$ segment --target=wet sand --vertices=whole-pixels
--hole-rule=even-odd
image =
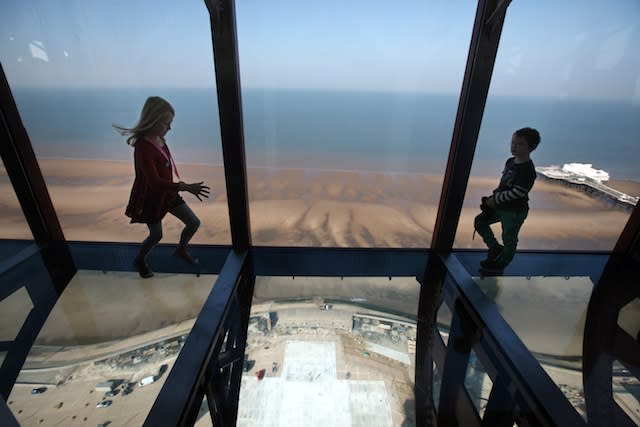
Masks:
[[[432,236],[443,177],[423,174],[387,174],[370,172],[290,169],[249,168],[250,216],[254,245],[346,247],[428,247]],[[147,231],[143,224],[130,224],[124,213],[134,175],[132,162],[55,159],[42,159],[40,164],[66,237],[70,240],[119,241],[134,242],[143,240]],[[520,235],[520,249],[574,249],[611,250],[631,211],[611,207],[608,203],[562,185],[538,179],[531,195],[531,211]],[[183,197],[201,219],[202,225],[192,242],[206,244],[230,244],[230,236],[223,167],[180,163],[181,177],[186,181],[205,181],[212,189],[212,197],[201,203],[189,193]],[[480,238],[472,240],[474,216],[478,213],[479,198],[490,193],[497,183],[498,177],[472,177],[469,182],[455,244],[458,248],[483,248]],[[7,238],[30,238],[30,234],[4,171],[0,168],[0,236]],[[164,222],[164,242],[177,242],[183,224],[169,215]],[[628,181],[612,181],[611,185],[633,195],[640,195],[640,183]]]

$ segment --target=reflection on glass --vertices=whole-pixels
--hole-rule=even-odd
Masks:
[[[33,236],[27,223],[16,195],[8,176],[4,166],[0,161],[0,239],[25,239],[32,240]],[[0,261],[4,257],[9,255],[2,255],[0,252]]]
[[[23,324],[33,307],[33,302],[30,297],[28,292],[25,287],[21,287],[0,302],[0,341],[13,341],[19,332]]]
[[[85,421],[92,426],[109,420],[114,425],[141,425],[152,405],[176,359],[215,280],[215,276],[200,276],[169,274],[156,274],[153,278],[142,281],[131,273],[102,272],[81,270],[75,275],[54,307],[29,354],[10,397],[10,408],[20,423],[26,425],[42,419],[45,426]],[[17,309],[21,312],[27,312],[30,301],[25,299]]]
[[[252,230],[255,245],[378,247],[426,247],[430,241],[450,142],[475,8],[471,2],[459,5],[409,0],[400,8],[389,7],[388,3],[357,0],[347,4],[333,0],[312,5],[288,1],[275,3],[241,2],[237,11],[245,138],[247,153]]]
[[[593,285],[589,277],[488,277],[483,279],[475,278],[476,282],[491,301],[495,303],[500,313],[547,373],[557,385],[580,414],[585,418],[584,394],[582,380],[582,347],[586,312]]]
[[[0,57],[25,127],[33,146],[66,238],[74,240],[122,241],[142,241],[147,235],[146,227],[131,225],[124,213],[133,181],[133,151],[110,125],[116,123],[126,127],[135,126],[146,97],[162,96],[176,108],[176,116],[167,139],[182,180],[189,182],[204,180],[213,190],[212,197],[201,203],[189,193],[184,197],[203,222],[193,243],[229,244],[230,238],[215,88],[209,15],[205,5],[197,2],[177,8],[170,2],[128,4],[67,2],[63,6],[43,5],[34,9],[25,3],[15,3],[0,17],[3,36],[0,41]],[[165,225],[164,242],[178,242],[183,223],[171,216]],[[139,16],[154,24],[141,26]]]
[[[486,408],[493,384],[477,356],[474,350],[472,350],[469,356],[469,360],[465,377],[464,384],[474,406],[482,419]]]
[[[245,363],[239,402],[238,426],[275,424],[273,425],[415,425],[415,416],[413,386],[415,364],[416,316],[419,287],[414,278],[350,278],[295,277],[297,278],[258,277],[249,325]]]
[[[618,316],[617,323],[619,327],[633,337],[635,337],[637,341],[640,341],[640,317],[635,315],[640,311],[640,298],[636,298],[621,308]]]
[[[529,126],[540,131],[542,142],[531,155],[539,176],[529,196],[530,211],[519,234],[519,249],[611,250],[640,194],[640,171],[635,163],[637,148],[640,108],[636,59],[640,33],[634,30],[640,17],[640,10],[633,3],[622,1],[604,4],[595,1],[558,3],[546,0],[541,2],[518,2],[510,5],[506,17],[468,187],[454,246],[462,248],[485,248],[481,239],[472,240],[474,218],[479,212],[481,197],[490,195],[497,186],[506,160],[510,155],[510,138],[515,130]],[[545,32],[541,33],[528,24],[533,19],[545,22]]]
[[[612,387],[614,400],[630,418],[636,425],[640,425],[640,381],[632,374],[618,361],[614,361],[612,373]]]
[[[440,392],[441,386],[441,380],[440,373],[437,368],[435,362],[433,362],[433,386],[432,384],[433,399],[436,410],[439,405]]]
[[[618,361],[614,361],[612,376],[612,387],[615,401],[627,414],[636,424],[640,425],[640,381],[632,374]],[[627,333],[638,342],[640,342],[640,298],[636,298],[621,308],[617,320],[617,324],[623,331]]]
[[[442,338],[444,342],[445,346],[448,345],[448,341],[449,335],[452,319],[452,315],[451,311],[446,303],[442,302],[438,310],[437,319],[437,326],[439,333]]]

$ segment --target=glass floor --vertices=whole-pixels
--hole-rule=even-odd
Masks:
[[[79,270],[71,281],[51,312],[28,356],[7,403],[21,426],[85,426],[108,422],[114,426],[133,426],[142,425],[218,276],[212,275],[165,274],[157,273],[153,278],[142,280],[134,273]],[[0,303],[0,339],[13,340],[33,305],[26,289],[22,288]]]

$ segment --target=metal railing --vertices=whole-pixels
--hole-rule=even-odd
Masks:
[[[442,298],[442,303],[447,305],[453,314],[447,347],[436,328],[433,329],[433,361],[442,377],[437,413],[438,425],[491,426],[511,426],[516,422],[520,425],[576,426],[587,425],[582,418],[500,314],[496,306],[484,295],[455,255],[440,256],[446,270]],[[471,349],[475,352],[483,368],[493,383],[487,404],[482,418],[473,404],[470,396],[464,385]]]
[[[429,366],[434,363],[442,378],[436,415],[438,425],[490,426],[535,425],[586,425],[582,418],[499,313],[496,307],[481,291],[456,256],[452,255],[437,257],[445,272],[442,300],[451,310],[453,317],[447,347],[434,327]],[[210,415],[214,426],[235,426],[250,303],[256,276],[246,254],[236,255],[232,251],[178,359],[146,420],[145,425],[194,425],[203,399],[207,397]],[[475,352],[483,368],[493,383],[485,411],[481,417],[464,385],[471,349]],[[418,419],[417,425],[429,424],[426,419]],[[367,251],[361,251],[360,259],[367,258]],[[427,384],[415,384],[423,387]]]
[[[33,307],[26,313],[20,329],[13,339],[5,341],[0,341],[0,351],[7,352],[0,366],[0,395],[4,400],[8,399],[31,348],[57,301],[59,294],[51,276],[51,272],[44,263],[40,246],[35,243],[31,243],[20,250],[12,256],[0,262],[0,301],[4,300],[23,288],[28,295]]]
[[[248,252],[239,254],[231,251],[191,331],[177,360],[145,421],[144,426],[189,426],[195,423],[205,395],[214,426],[230,426],[235,425],[249,314],[255,277]]]

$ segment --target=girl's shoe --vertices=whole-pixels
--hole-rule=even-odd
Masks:
[[[134,267],[139,274],[142,278],[149,278],[154,276],[154,274],[150,269],[146,262],[142,259],[138,258],[135,258],[133,264]]]
[[[194,265],[198,264],[198,260],[196,257],[192,257],[186,250],[179,247],[174,251],[173,256],[174,256],[183,260],[189,264]]]

